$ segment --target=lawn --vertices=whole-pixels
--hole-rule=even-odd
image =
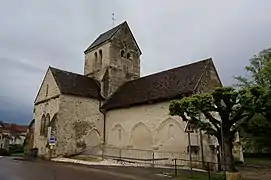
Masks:
[[[24,152],[18,152],[16,153],[12,153],[11,156],[16,157],[23,157],[25,155]]]
[[[247,165],[251,165],[266,166],[271,166],[271,159],[267,158],[257,158],[247,157],[249,158],[244,158],[245,162],[244,164]]]
[[[209,180],[209,178],[208,173],[196,172],[197,173],[193,173],[192,177],[190,174],[185,173],[181,174],[176,178],[173,180]],[[224,180],[224,175],[221,173],[211,173],[211,180]]]

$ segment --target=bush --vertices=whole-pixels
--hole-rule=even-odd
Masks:
[[[10,153],[5,149],[1,148],[0,151],[0,156],[10,156]]]
[[[10,145],[9,150],[10,154],[12,154],[23,153],[24,151],[24,147],[21,145]]]
[[[271,153],[243,153],[243,156],[246,158],[267,158],[271,159]]]

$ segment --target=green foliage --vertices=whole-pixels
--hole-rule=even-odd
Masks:
[[[258,101],[259,96],[261,89],[257,87],[252,87],[240,90],[237,90],[231,87],[223,87],[215,89],[212,93],[196,94],[189,97],[185,97],[180,100],[171,102],[169,107],[170,115],[174,115],[181,116],[184,121],[188,121],[191,125],[211,135],[216,137],[221,147],[222,144],[225,148],[225,153],[223,156],[225,157],[228,170],[234,170],[234,161],[232,152],[233,142],[236,133],[239,129],[241,125],[249,120],[254,116],[255,112],[255,107],[254,103]],[[223,143],[221,137],[223,135]]]
[[[10,155],[11,154],[24,153],[24,146],[22,145],[10,145],[9,148]]]
[[[184,121],[188,121],[194,125],[198,128],[207,132],[211,135],[213,135],[220,139],[221,125],[221,119],[222,121],[224,131],[229,138],[233,138],[234,134],[235,134],[239,127],[237,122],[241,120],[246,121],[254,116],[254,111],[247,112],[250,109],[252,109],[252,106],[247,106],[249,100],[250,104],[256,100],[252,93],[258,93],[258,88],[252,88],[245,90],[240,91],[230,87],[216,88],[212,93],[208,94],[196,94],[189,97],[185,97],[178,101],[172,101],[169,108],[170,112],[170,115],[176,115],[181,116]],[[201,118],[202,114],[208,121],[202,120]]]
[[[257,112],[257,115],[249,121],[242,124],[242,129],[241,134],[245,140],[245,144],[246,148],[251,150],[253,149],[257,152],[271,151],[271,142],[268,140],[271,135],[271,76],[271,48],[262,51],[258,54],[253,57],[250,61],[250,65],[246,66],[245,69],[249,74],[250,78],[243,77],[239,76],[234,78],[239,81],[237,85],[243,89],[247,89],[249,87],[254,87],[254,89],[257,89],[257,98],[253,100],[253,105],[251,105],[251,102],[247,102],[247,106],[253,106],[255,111]]]

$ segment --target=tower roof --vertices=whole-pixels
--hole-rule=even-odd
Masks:
[[[97,39],[83,52],[86,53],[98,46],[107,41],[111,40],[118,31],[120,29],[124,26],[128,26],[129,27],[127,22],[125,20],[124,22],[103,33],[99,35]],[[139,50],[141,53],[141,51],[137,43],[136,43]],[[134,40],[136,39],[133,36]],[[130,31],[130,28],[129,29]]]

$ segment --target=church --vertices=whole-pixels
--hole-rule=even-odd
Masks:
[[[53,156],[57,157],[77,153],[89,148],[101,146],[109,148],[147,150],[161,152],[171,152],[188,153],[188,137],[185,131],[186,123],[179,117],[169,116],[169,105],[171,100],[176,100],[197,93],[209,92],[222,85],[212,59],[206,59],[143,77],[140,76],[140,57],[142,52],[126,21],[101,34],[85,51],[84,74],[77,74],[49,66],[34,102],[34,147],[38,148],[40,156],[49,156],[50,148],[48,141],[49,137],[54,137],[56,141],[53,147]],[[194,131],[191,135],[191,147],[193,147],[193,153],[204,156],[208,158],[217,156],[214,148],[215,142],[212,138],[198,131]]]

